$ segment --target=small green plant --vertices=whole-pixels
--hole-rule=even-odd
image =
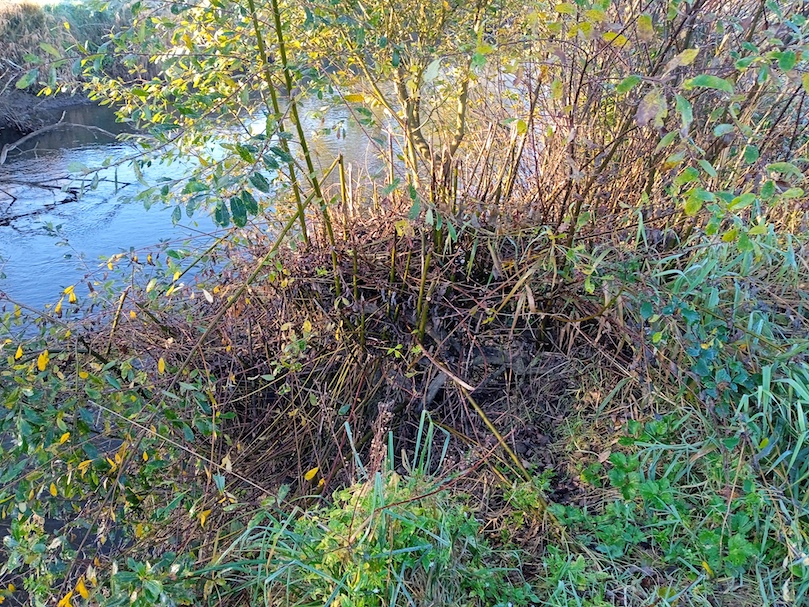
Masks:
[[[276,604],[281,599],[290,606],[311,604],[368,607],[403,605],[524,605],[539,601],[520,577],[515,554],[496,554],[482,537],[479,524],[463,501],[437,488],[435,482],[421,475],[404,478],[393,472],[377,474],[371,479],[335,493],[332,504],[304,512],[295,508],[285,514],[267,507],[255,515],[244,532],[222,555],[210,570],[226,580],[231,588],[249,589],[252,603]]]

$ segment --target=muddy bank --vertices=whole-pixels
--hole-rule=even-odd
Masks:
[[[21,137],[45,126],[56,123],[59,119],[61,110],[79,105],[85,105],[93,103],[87,98],[80,95],[59,95],[51,97],[40,97],[14,89],[8,89],[0,95],[0,132],[6,133],[17,134]]]

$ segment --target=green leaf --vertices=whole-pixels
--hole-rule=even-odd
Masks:
[[[259,207],[257,201],[250,191],[244,190],[241,194],[241,198],[248,213],[255,215],[258,213]]]
[[[272,153],[283,162],[288,163],[292,163],[294,159],[290,154],[283,149],[277,146],[273,146],[269,148]]]
[[[247,222],[247,211],[243,201],[239,196],[235,196],[230,199],[230,209],[234,224],[238,227],[244,227]]]
[[[738,210],[746,208],[752,204],[757,198],[755,194],[750,192],[734,197],[728,205],[728,210]]]
[[[673,131],[666,134],[661,140],[658,144],[655,149],[655,153],[656,153],[665,148],[669,146],[674,141],[677,136],[677,131]]]
[[[695,88],[709,88],[733,94],[734,90],[733,84],[727,80],[711,75],[702,74],[684,82],[684,88],[689,90]]]
[[[415,188],[412,184],[408,184],[408,188],[410,197],[412,201],[412,205],[407,218],[414,222],[419,216],[420,212],[420,200],[418,196],[417,192]]]
[[[781,199],[785,200],[797,198],[802,198],[806,192],[801,188],[794,187],[788,189],[781,194]]]
[[[251,164],[255,162],[255,158],[251,149],[247,146],[239,144],[235,144],[235,148],[240,157],[246,162],[251,163]]]
[[[803,87],[804,92],[809,93],[809,72],[802,74],[802,89]]]
[[[256,172],[248,179],[255,188],[264,193],[269,193],[270,189],[270,185],[268,181],[261,172]]]
[[[176,206],[173,211],[171,219],[173,224],[177,224],[181,219],[182,215],[181,207],[180,206]]]
[[[774,53],[774,56],[777,58],[779,67],[782,71],[786,72],[791,70],[795,67],[797,60],[797,54],[793,51],[783,51]]]
[[[31,70],[19,79],[15,85],[17,89],[25,89],[29,87],[36,82],[38,75],[39,70],[36,68]]]
[[[705,159],[701,159],[697,161],[700,166],[710,177],[715,178],[717,177],[717,173],[713,166]]]
[[[641,305],[640,312],[641,316],[643,320],[647,320],[654,314],[654,310],[652,304],[647,301]]]
[[[802,171],[795,165],[791,163],[787,162],[778,162],[767,165],[767,170],[775,172],[782,174],[791,175],[798,177],[803,177]]]
[[[690,192],[690,196],[693,197],[702,202],[710,202],[715,201],[716,197],[713,193],[697,187]]]
[[[193,178],[188,181],[183,189],[182,193],[185,194],[204,192],[208,190],[208,187],[204,183],[200,181],[195,178]]]
[[[61,51],[51,44],[45,42],[40,43],[40,48],[49,54],[57,58],[61,58]]]
[[[616,87],[616,93],[623,94],[628,92],[638,84],[640,83],[642,79],[639,75],[630,75],[623,79]]]
[[[227,208],[224,203],[220,201],[217,205],[215,209],[214,215],[214,219],[217,224],[222,227],[227,227],[230,223],[230,216]]]
[[[697,214],[701,209],[704,203],[695,196],[689,196],[686,201],[684,211],[687,216],[693,216]]]
[[[724,123],[718,125],[714,127],[713,132],[716,137],[720,137],[726,134],[733,132],[735,127],[731,124]]]
[[[744,149],[743,156],[744,159],[747,164],[753,164],[759,157],[759,151],[757,147],[752,145],[746,145]]]
[[[697,169],[693,167],[686,167],[673,181],[674,185],[678,186],[695,181],[699,179],[699,173]]]
[[[771,198],[775,193],[775,182],[769,178],[764,184],[761,188],[760,193],[761,198],[766,200]]]
[[[693,121],[693,111],[691,103],[685,98],[678,94],[675,94],[675,105],[676,111],[680,114],[682,122],[682,126],[684,133],[688,132],[690,125]]]

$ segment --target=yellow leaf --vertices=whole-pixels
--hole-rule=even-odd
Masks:
[[[565,2],[564,3],[560,3],[555,6],[555,10],[561,14],[574,15],[576,14],[576,7],[573,3]]]
[[[303,329],[304,333],[311,333],[312,329],[312,324],[308,319],[304,321],[303,325]]]
[[[59,444],[63,444],[70,439],[70,432],[66,432],[60,436]]]
[[[107,266],[110,271],[114,269],[114,267],[112,261],[108,261]]]
[[[130,320],[131,319],[136,319],[137,315],[135,311],[133,310],[132,309],[129,313]]]
[[[78,372],[78,374],[81,379],[86,379],[89,377],[89,373],[83,370]]]
[[[57,604],[57,607],[72,607],[72,604],[70,600],[74,593],[73,591],[69,591]]]
[[[51,495],[55,497],[58,495],[58,491],[56,485],[52,482],[49,489]]]
[[[163,357],[160,357],[158,361],[158,370],[159,374],[161,374],[165,373],[165,361]]]
[[[61,316],[61,312],[64,298],[62,296],[54,308],[54,313]]]
[[[638,37],[645,42],[649,42],[653,41],[655,37],[655,33],[652,21],[652,18],[650,14],[644,14],[638,17],[637,26]]]
[[[204,511],[199,514],[200,525],[204,528],[207,518],[211,512],[210,508],[209,510]]]
[[[76,285],[72,285],[67,287],[66,287],[63,292],[68,295],[74,292],[75,286]]]
[[[12,583],[9,583],[7,589],[8,587],[9,592],[13,592],[12,593],[16,590],[16,586]]]
[[[39,371],[44,371],[46,368],[49,361],[49,354],[48,350],[44,350],[38,357],[37,362],[37,367]]]
[[[315,467],[311,469],[303,476],[306,481],[310,481],[315,477],[319,470],[319,467]]]
[[[710,566],[707,562],[708,561],[702,561],[702,566],[708,574],[709,577],[714,577],[715,574]]]
[[[149,457],[147,452],[145,451],[144,450],[142,457],[144,462],[148,461]]]
[[[609,43],[620,48],[625,46],[630,42],[624,35],[609,31],[603,34],[602,38],[604,41]]]
[[[90,460],[85,460],[80,463],[77,466],[83,477],[87,471],[92,463],[92,461]]]
[[[364,95],[362,94],[349,94],[344,96],[344,98],[346,102],[355,103],[360,103],[364,101]]]
[[[76,585],[76,590],[79,594],[85,600],[89,598],[89,593],[85,584],[83,576],[78,581]]]
[[[77,297],[75,293],[71,291],[71,292],[68,297],[69,299],[69,303],[73,304],[77,302]]]
[[[173,281],[177,281],[180,277],[181,275],[180,271],[176,271],[173,276]]]
[[[16,351],[14,356],[15,360],[19,360],[23,355],[23,350],[21,345],[19,345]]]
[[[19,306],[15,305],[14,313],[14,317],[18,319],[21,315],[21,309]]]

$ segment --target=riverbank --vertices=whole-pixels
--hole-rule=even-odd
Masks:
[[[59,112],[72,107],[89,105],[93,103],[84,95],[69,95],[63,94],[45,97],[14,89],[8,89],[0,95],[0,143],[7,143],[42,128],[57,123],[60,117]]]

